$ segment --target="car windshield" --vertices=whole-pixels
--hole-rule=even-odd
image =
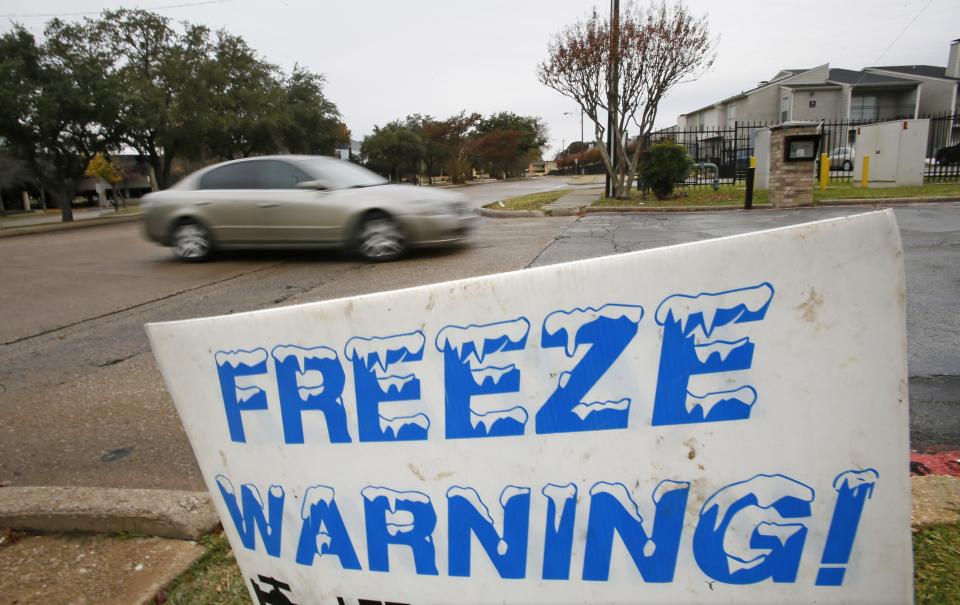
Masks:
[[[368,187],[380,185],[387,183],[386,179],[367,169],[347,161],[339,160],[304,160],[297,165],[316,178],[330,182],[333,188],[338,189]]]

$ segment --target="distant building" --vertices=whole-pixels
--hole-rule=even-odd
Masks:
[[[535,176],[545,175],[557,170],[557,162],[553,160],[536,160],[531,162],[528,168],[528,175]]]
[[[946,112],[960,115],[960,39],[951,42],[947,67],[924,65],[883,66],[868,68],[864,71],[917,81],[921,87],[919,106],[919,115],[929,115]]]
[[[758,86],[681,115],[676,126],[677,131],[714,130],[733,127],[734,123],[764,122],[769,123],[799,120],[815,120],[861,122],[872,122],[934,114],[959,113],[958,87],[960,76],[960,39],[951,42],[947,67],[925,66],[890,66],[869,68],[857,71],[831,67],[827,64],[812,68],[781,70],[769,80],[760,82]]]
[[[361,150],[361,141],[351,140],[349,144],[341,143],[337,144],[334,155],[344,160],[349,160],[352,158],[359,158]]]
[[[99,186],[106,192],[115,189],[128,193],[132,197],[139,197],[156,189],[156,179],[152,167],[143,157],[136,154],[120,154],[110,156],[111,161],[118,167],[124,178],[114,185],[96,178],[83,178],[77,182],[76,195],[90,197],[97,194]]]

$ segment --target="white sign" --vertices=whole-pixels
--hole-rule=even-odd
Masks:
[[[151,343],[255,603],[676,603],[904,603],[912,601],[904,279],[901,247],[893,213],[885,211],[679,246],[306,305],[147,326]]]

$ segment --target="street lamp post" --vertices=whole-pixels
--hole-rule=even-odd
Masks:
[[[580,113],[580,118],[581,132],[580,143],[584,142],[584,112],[581,106]],[[573,112],[564,112],[563,115],[568,116],[576,115]]]

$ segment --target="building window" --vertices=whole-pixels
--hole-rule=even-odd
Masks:
[[[851,98],[850,117],[850,121],[876,121],[879,116],[879,108],[876,96],[860,96]]]

